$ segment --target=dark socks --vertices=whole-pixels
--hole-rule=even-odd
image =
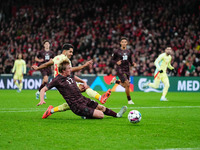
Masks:
[[[131,97],[129,96],[127,96],[128,101],[132,100],[131,99]]]
[[[115,83],[117,84],[120,84],[120,81],[118,80],[117,79]]]
[[[116,117],[117,113],[113,111],[110,109],[106,108],[106,111],[103,113],[106,115]]]

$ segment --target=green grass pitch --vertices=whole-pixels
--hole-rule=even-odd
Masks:
[[[0,100],[1,104],[0,111],[0,149],[3,150],[11,149],[20,150],[24,149],[29,150],[41,150],[45,149],[52,150],[58,149],[69,150],[74,149],[89,150],[87,149],[102,150],[109,149],[114,150],[155,149],[200,149],[200,93],[193,93],[169,92],[167,96],[169,100],[168,102],[160,102],[161,93],[154,93],[132,92],[131,95],[135,105],[128,105],[127,102],[125,93],[117,92],[113,92],[105,105],[105,106],[118,112],[122,106],[126,105],[129,108],[122,118],[114,118],[106,115],[104,119],[88,119],[84,120],[74,114],[70,111],[56,113],[46,119],[41,119],[44,112],[49,105],[57,106],[65,102],[58,91],[52,90],[47,92],[47,104],[38,107],[36,104],[40,101],[35,99],[35,94],[36,90],[24,90],[20,93],[17,93],[16,90],[0,90]],[[142,119],[140,123],[136,124],[129,123],[127,116],[129,111],[134,109],[140,111],[142,115]]]

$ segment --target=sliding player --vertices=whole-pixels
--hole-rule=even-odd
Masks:
[[[64,44],[62,50],[63,50],[62,54],[55,57],[51,60],[46,63],[45,63],[38,67],[36,66],[32,66],[35,70],[39,70],[46,67],[50,65],[54,65],[54,77],[56,77],[59,73],[58,67],[59,67],[60,62],[62,62],[64,60],[68,60],[71,66],[71,61],[69,59],[72,57],[73,53],[73,46],[70,44]],[[109,97],[111,93],[111,91],[110,89],[105,93],[102,95],[101,95],[97,92],[92,89],[85,83],[83,84],[78,84],[79,90],[82,92],[86,92],[88,96],[89,96],[98,100],[103,104],[104,104]],[[54,108],[54,112],[52,112],[52,113],[65,111],[70,109],[67,103],[65,103],[63,104],[58,106]],[[92,64],[92,61],[89,61],[84,64],[84,65],[76,67],[72,67],[72,72],[78,71],[86,67],[87,66]],[[43,116],[43,118],[49,117],[47,116]]]
[[[106,107],[98,104],[98,103],[83,96],[78,88],[75,80],[73,75],[71,75],[71,71],[72,71],[69,61],[65,60],[61,62],[58,68],[60,74],[53,79],[50,83],[41,90],[40,95],[40,101],[37,106],[44,104],[45,103],[44,98],[44,93],[54,87],[56,87],[68,104],[73,113],[80,116],[84,116],[87,118],[91,118],[102,119],[104,118],[104,114],[109,116],[118,117],[116,118],[122,117],[122,115],[126,112],[127,108],[126,106],[122,107],[122,108],[119,113],[117,113]],[[44,113],[48,116],[52,115],[51,114],[51,110],[48,110]]]

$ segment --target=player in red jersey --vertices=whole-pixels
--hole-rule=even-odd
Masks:
[[[54,58],[54,52],[50,50],[50,42],[47,40],[46,40],[43,42],[44,50],[41,50],[37,56],[35,57],[35,61],[40,63],[38,63],[39,66],[44,63],[48,62],[50,59]],[[51,67],[52,66],[49,66],[45,68],[40,70],[41,73],[43,77],[43,80],[41,85],[36,93],[36,99],[39,99],[40,90],[48,83],[49,76],[52,74]],[[45,93],[45,99],[47,98]]]
[[[123,37],[122,39],[121,37],[120,44],[121,48],[115,51],[114,52],[112,55],[112,62],[113,64],[117,64],[117,68],[116,73],[117,71],[117,76],[119,77],[120,81],[115,79],[115,77],[112,79],[111,84],[114,83],[115,83],[119,84],[125,88],[126,96],[127,94],[128,104],[133,104],[135,103],[131,100],[130,91],[130,85],[129,80],[130,74],[130,70],[129,68],[130,64],[134,66],[136,66],[136,65],[132,60],[131,55],[132,57],[132,53],[129,49],[128,51],[127,47],[128,42],[127,38]]]

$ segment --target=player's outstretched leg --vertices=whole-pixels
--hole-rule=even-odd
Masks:
[[[117,113],[117,117],[122,117],[123,115],[126,111],[127,110],[127,106],[123,106],[119,112]]]
[[[34,94],[36,95],[36,99],[39,99],[40,92],[38,91]]]
[[[150,83],[147,82],[143,84],[142,87],[145,88],[149,86],[148,84]]]
[[[42,117],[43,119],[47,118],[47,117],[52,115],[51,110],[53,107],[54,106],[50,105],[45,112]]]
[[[110,96],[111,94],[111,89],[107,89],[109,90],[101,96],[100,102],[103,104],[105,103]]]

